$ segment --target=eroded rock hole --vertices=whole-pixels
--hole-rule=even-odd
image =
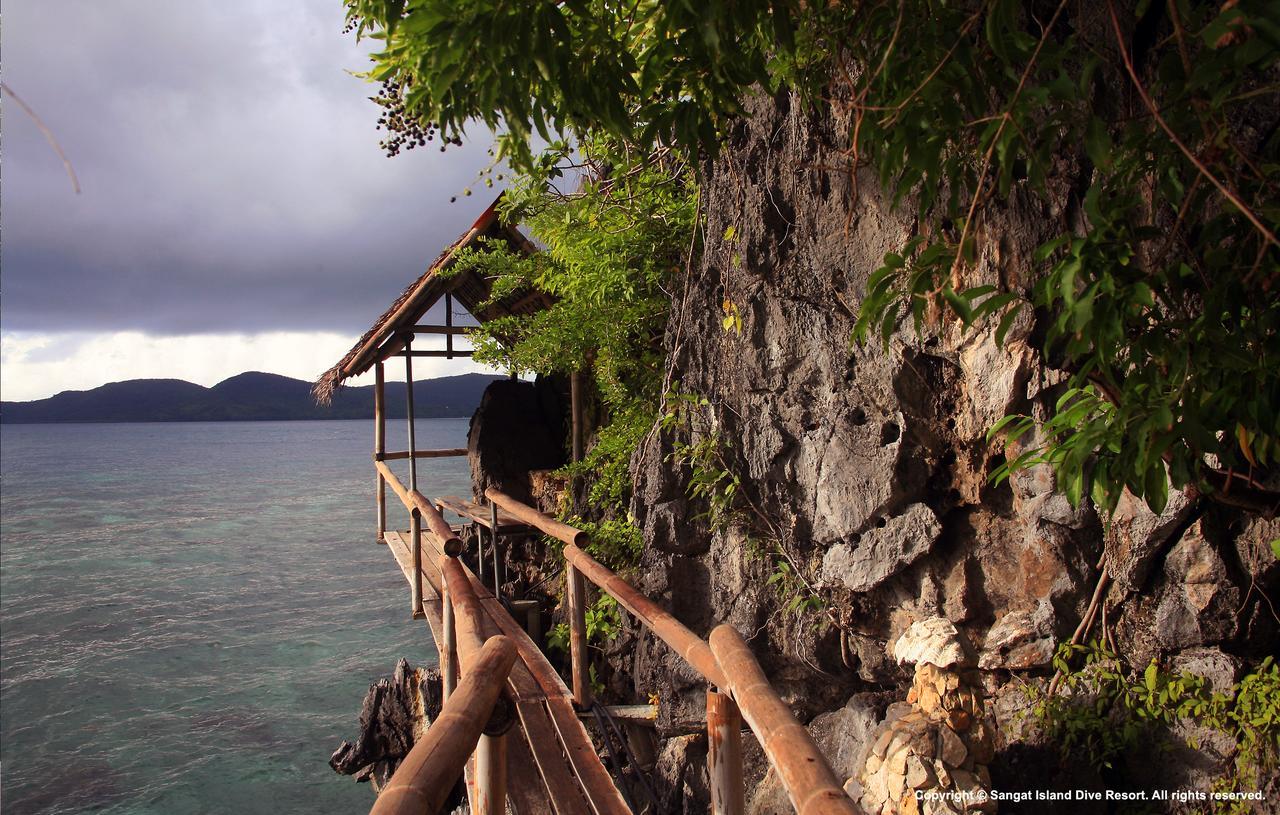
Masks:
[[[882,427],[881,434],[881,441],[882,445],[888,445],[898,441],[901,435],[901,429],[897,423],[893,422],[888,422]]]

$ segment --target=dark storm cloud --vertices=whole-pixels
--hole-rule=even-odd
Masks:
[[[366,99],[376,89],[345,72],[366,67],[363,48],[342,32],[341,0],[167,2],[157,0],[5,0],[1,28],[4,81],[40,113],[74,164],[84,193],[75,196],[59,161],[29,119],[5,99],[3,124],[2,255],[4,329],[9,331],[136,330],[159,333],[289,330],[361,331],[436,254],[472,222],[489,199],[489,191],[449,203],[485,164],[488,138],[479,133],[473,145],[441,154],[432,146],[387,160],[377,146],[377,108]]]

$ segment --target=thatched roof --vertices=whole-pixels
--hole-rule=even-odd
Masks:
[[[403,336],[448,292],[481,323],[501,316],[536,313],[551,304],[550,296],[538,291],[522,291],[488,304],[491,282],[475,271],[446,275],[458,253],[465,248],[486,245],[479,242],[484,238],[491,247],[496,242],[504,242],[514,250],[529,253],[538,250],[514,225],[503,224],[495,211],[500,195],[480,216],[469,230],[440,254],[427,270],[402,293],[339,362],[319,377],[311,391],[318,404],[327,405],[346,379],[363,373],[404,348]]]

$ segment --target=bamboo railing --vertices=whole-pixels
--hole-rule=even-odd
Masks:
[[[481,645],[457,686],[445,701],[440,714],[431,724],[424,737],[415,743],[373,805],[370,815],[420,815],[439,812],[479,742],[490,737],[482,735],[517,656],[516,647],[508,637],[498,635]],[[505,806],[489,812],[504,813]]]
[[[740,815],[745,811],[741,747],[740,722],[746,721],[781,780],[798,815],[861,815],[808,733],[782,701],[740,635],[726,624],[713,630],[710,643],[700,638],[666,611],[582,550],[587,538],[584,532],[550,517],[492,488],[484,496],[503,510],[564,543],[569,614],[571,672],[575,701],[582,705],[590,704],[585,628],[585,579],[612,597],[704,677],[710,684],[707,706],[708,768],[713,810],[718,815]]]

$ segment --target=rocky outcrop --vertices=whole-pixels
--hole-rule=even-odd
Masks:
[[[1009,411],[1045,418],[1066,377],[1035,351],[1033,309],[1025,308],[1000,347],[989,324],[964,331],[935,314],[919,337],[907,317],[881,345],[851,342],[860,296],[881,259],[923,228],[909,202],[895,209],[868,172],[849,169],[845,121],[807,109],[786,93],[754,98],[719,158],[704,167],[705,251],[676,295],[666,335],[672,382],[708,402],[688,425],[655,428],[631,463],[636,487],[631,510],[645,537],[641,588],[700,634],[725,621],[747,634],[771,679],[803,721],[821,721],[860,694],[887,691],[904,696],[909,678],[887,650],[913,623],[937,615],[953,621],[975,646],[983,683],[998,702],[1025,678],[1045,677],[1056,644],[1070,637],[1085,614],[1104,567],[1114,582],[1102,601],[1116,646],[1136,663],[1202,649],[1253,659],[1280,644],[1265,598],[1280,594],[1280,573],[1266,547],[1268,531],[1221,508],[1175,493],[1158,517],[1136,501],[1125,500],[1108,530],[1086,500],[1075,508],[1058,489],[1051,468],[1035,466],[996,486],[987,477],[1006,452],[985,439],[986,429]],[[1080,217],[1067,163],[1056,205],[1043,205],[1015,190],[1008,202],[991,204],[969,285],[997,284],[1030,298],[1033,249],[1063,223]],[[662,734],[679,737],[700,719],[704,684],[661,643],[642,636],[621,658],[638,694],[660,693]],[[696,463],[679,460],[678,448],[709,439],[742,482],[737,515],[724,527],[709,528],[706,503],[688,497]],[[1019,748],[1015,738],[997,740],[1005,754],[991,764],[992,784],[1014,787],[1001,773],[1061,775],[1046,769],[1058,756]],[[793,611],[786,592],[811,590],[824,597],[822,611]],[[800,588],[772,578],[781,551],[799,573]],[[1014,705],[1002,702],[991,709],[993,728],[1014,730]],[[741,315],[741,331],[721,323],[726,301]]]
[[[561,391],[551,379],[541,377],[534,383],[517,380],[495,380],[486,388],[479,407],[471,420],[468,436],[468,450],[475,496],[482,496],[487,488],[494,487],[525,503],[532,503],[533,493],[530,472],[556,469],[565,463],[565,424],[567,413]]]

